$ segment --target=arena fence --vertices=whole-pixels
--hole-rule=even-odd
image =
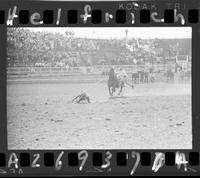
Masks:
[[[108,73],[111,67],[114,67],[110,65],[95,65],[97,66],[65,67],[34,67],[30,66],[22,67],[7,67],[7,82],[14,83],[38,83],[36,82],[48,83],[52,82],[53,83],[93,83],[106,82],[108,78]],[[175,65],[169,64],[168,65],[164,64],[158,64],[153,66],[141,65],[117,65],[113,66],[116,68],[122,67],[127,72],[128,76],[130,82],[141,83],[146,83],[141,78],[141,76],[135,80],[133,76],[136,74],[132,74],[146,69],[154,68],[153,73],[149,73],[148,77],[148,81],[152,82],[168,82],[168,79],[166,77],[166,71],[169,67],[173,70],[175,69]],[[179,81],[190,82],[191,80],[191,72],[187,73],[182,73],[181,75],[176,72],[174,74],[174,82],[181,82]],[[153,75],[153,80],[151,79]]]
[[[79,74],[106,74],[113,65],[96,65],[94,66],[90,66],[70,67],[67,66],[63,67],[35,67],[31,66],[21,67],[8,67],[7,70],[7,75],[19,75],[38,74],[62,74],[62,73],[74,75]],[[123,68],[128,73],[133,73],[142,70],[150,68],[149,66],[145,65],[114,65],[115,68]],[[156,71],[165,71],[168,67],[170,65],[162,64],[151,65]]]

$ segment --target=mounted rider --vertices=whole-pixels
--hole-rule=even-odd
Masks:
[[[125,70],[121,68],[117,68],[119,69],[115,71],[117,72],[115,72],[117,77],[118,81],[121,82],[121,83],[124,88],[125,84],[126,82],[127,84],[127,80],[128,76]]]
[[[115,72],[115,68],[113,67],[111,67],[109,73],[108,72],[109,80],[109,85],[113,86],[114,88],[113,87],[113,92],[115,92],[115,88],[118,88],[119,87],[119,83]]]
[[[119,95],[120,95],[122,91],[125,86],[125,83],[131,87],[133,88],[133,85],[130,85],[127,80],[128,79],[128,75],[127,75],[126,71],[121,68],[115,69],[112,67],[109,72],[108,87],[110,95],[112,96],[115,91],[116,88],[119,88],[120,90],[118,94]]]

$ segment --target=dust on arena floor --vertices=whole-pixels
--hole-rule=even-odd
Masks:
[[[123,97],[117,97],[109,98],[107,86],[106,82],[98,83],[72,83],[62,82],[58,83],[48,82],[43,83],[33,82],[22,83],[12,81],[7,83],[7,112],[8,134],[8,148],[11,149],[115,149],[192,149],[192,130],[191,107],[191,83],[171,83],[159,82],[135,85],[134,89],[126,87],[123,93]],[[86,91],[89,95],[91,99],[91,104],[73,104],[69,101],[81,91],[80,90]]]

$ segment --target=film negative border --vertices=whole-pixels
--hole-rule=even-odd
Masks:
[[[196,175],[199,170],[199,152],[171,151],[166,152],[160,151],[152,153],[146,151],[142,152],[138,151],[113,151],[99,150],[91,151],[83,150],[79,151],[77,150],[75,151],[58,151],[54,152],[50,151],[34,151],[34,153],[30,153],[29,151],[21,152],[11,152],[8,154],[0,153],[0,175],[9,174],[17,174],[15,175],[25,174],[27,170],[31,171],[31,170],[38,174],[42,170],[48,171],[49,173],[66,174],[64,175],[75,173],[75,175],[88,173],[89,174],[104,175],[108,175],[112,174],[112,168],[117,169],[116,174],[131,175],[139,175],[141,170],[142,169],[148,171],[148,173],[152,172],[156,175],[163,174],[170,170],[174,170],[172,173],[175,175],[184,175],[191,174]],[[125,167],[125,171],[123,171]]]
[[[61,18],[61,8],[59,8],[56,14],[56,23],[53,22],[55,22],[54,17],[54,13],[56,13],[52,10],[44,10],[42,14],[44,15],[41,15],[36,12],[30,15],[28,10],[20,10],[17,16],[17,13],[16,15],[17,10],[17,6],[13,6],[13,11],[10,7],[7,18],[6,20],[6,15],[4,10],[0,10],[0,24],[4,24],[5,23],[9,26],[13,26],[13,21],[17,18],[20,25],[31,24],[31,25],[52,24],[59,26]],[[164,17],[160,19],[156,18],[157,14],[157,12],[155,12],[151,13],[150,10],[146,9],[142,9],[141,11],[140,9],[140,13],[139,20],[140,18],[140,23],[145,24],[147,24],[151,22],[158,23],[176,23],[180,20],[182,25],[184,25],[186,20],[190,23],[198,23],[199,21],[199,9],[189,9],[188,12],[187,17],[189,18],[185,18],[181,13],[177,13],[177,9],[168,9],[164,10]],[[82,20],[82,21],[85,25],[89,19],[90,17],[91,19],[91,23],[94,24],[98,24],[103,23],[102,12],[103,11],[99,9],[95,10],[91,10],[91,5],[87,5],[83,8],[85,9],[85,14],[81,14],[79,20],[83,19]],[[127,23],[127,20],[126,16],[127,16],[126,10],[121,9],[117,10],[114,15],[107,12],[104,15],[104,22],[107,23],[113,19],[115,19],[115,23],[120,24]],[[73,9],[67,11],[67,21],[66,25],[71,24],[77,24],[78,22],[78,11]],[[135,24],[135,17],[133,13],[131,13],[131,24]],[[43,17],[42,20],[40,20],[41,16]],[[91,11],[91,14],[89,14],[90,12]]]
[[[200,96],[199,92],[200,86],[197,78],[193,78],[193,104],[193,150],[146,150],[142,151],[132,150],[67,150],[64,151],[60,150],[55,151],[49,150],[15,150],[7,150],[7,137],[5,137],[6,127],[6,113],[2,110],[6,107],[5,97],[6,92],[5,90],[6,82],[5,70],[6,62],[1,61],[1,81],[4,85],[0,86],[3,94],[0,98],[5,98],[0,103],[2,107],[0,107],[5,116],[0,118],[1,125],[0,126],[0,140],[3,140],[3,144],[0,144],[0,176],[8,174],[39,175],[49,174],[62,175],[81,175],[85,174],[92,175],[122,175],[163,174],[179,175],[192,174],[197,175],[199,172],[199,150],[200,146],[199,135],[199,122],[200,116],[199,107],[199,101],[197,100]],[[192,54],[194,58],[199,59],[200,56],[198,52],[199,40],[199,10],[200,4],[198,0],[172,1],[166,1],[162,2],[156,1],[135,1],[131,2],[127,1],[113,2],[55,2],[33,1],[25,2],[21,3],[13,1],[6,2],[5,0],[1,2],[0,11],[0,31],[4,36],[6,33],[6,27],[10,26],[15,27],[65,27],[69,26],[76,27],[95,27],[118,27],[126,26],[130,27],[145,26],[191,26],[193,35],[192,40],[193,47]],[[199,67],[199,61],[193,60],[193,76],[200,76]],[[6,51],[0,44],[1,57],[6,58]],[[7,42],[5,36],[0,38],[3,43]]]
[[[51,24],[55,24],[54,21],[54,11],[52,10],[44,10],[43,13],[42,17],[43,17],[41,21],[37,22],[40,18],[40,14],[36,12],[31,15],[29,15],[29,11],[27,10],[21,10],[19,11],[19,15],[16,14],[17,8],[18,7],[14,5],[12,13],[9,9],[9,13],[10,12],[6,21],[5,15],[5,11],[1,10],[0,11],[0,24],[4,24],[5,22],[8,26],[12,26],[13,22],[18,15],[18,20],[20,25],[30,24],[32,25]],[[140,16],[139,18],[141,23],[147,24],[151,22],[158,23],[176,23],[180,20],[182,25],[184,25],[186,20],[188,20],[188,23],[198,23],[199,21],[199,10],[197,9],[192,9],[188,10],[188,17],[185,21],[184,15],[183,17],[181,13],[177,14],[177,11],[174,9],[168,9],[164,11],[164,18],[160,19],[156,18],[157,14],[157,12],[150,13],[150,10],[146,9],[142,10],[140,10]],[[85,14],[81,14],[79,18],[82,18],[84,24],[86,24],[89,18],[91,18],[91,23],[94,24],[98,24],[103,23],[102,16],[102,10],[91,10],[91,14],[89,14],[89,10],[85,10]],[[109,14],[107,11],[104,15],[105,19],[104,19],[107,24],[110,20],[114,18],[115,19],[115,23],[122,24],[127,22],[126,15],[127,15],[125,10],[117,10],[115,14],[116,15]],[[78,22],[78,11],[73,9],[67,11],[67,21],[66,25],[69,24],[77,24]],[[61,8],[59,8],[57,12],[56,25],[58,25],[59,27],[61,15]],[[131,24],[134,24],[135,20],[135,17],[133,13],[131,15]],[[87,5],[84,7],[87,9],[91,9],[91,6]]]
[[[56,2],[50,2],[56,5],[52,6],[45,4],[45,1],[39,1],[34,3],[34,1],[28,2],[35,4],[31,10],[27,3],[23,2],[23,7],[13,3],[11,3],[6,7],[7,4],[4,2],[6,10],[4,10],[3,5],[0,9],[0,24],[5,24],[8,26],[57,26],[67,26],[69,25],[74,26],[78,25],[87,26],[93,25],[97,26],[106,25],[110,26],[117,25],[133,26],[142,25],[160,25],[158,26],[166,25],[170,26],[171,25],[188,25],[195,24],[199,23],[199,10],[196,6],[192,7],[188,0],[187,3],[182,2],[174,3],[168,2],[158,3],[158,1],[141,1],[125,2],[127,1],[118,2],[112,3],[114,2],[96,2],[96,4],[103,4],[101,9],[98,5],[95,7],[93,2],[74,2],[74,6],[68,6],[69,2],[65,2],[66,6],[60,5],[62,3]],[[108,4],[108,8],[111,4],[115,4],[115,10],[106,8],[105,4]],[[43,10],[38,10],[38,8],[33,8],[36,4],[40,5],[46,8],[41,9]]]

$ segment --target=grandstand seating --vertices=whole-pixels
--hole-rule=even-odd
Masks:
[[[128,45],[134,46],[134,51],[130,51],[127,47],[124,39],[114,39],[110,40],[100,39],[94,39],[78,38],[72,35],[70,36],[71,33],[65,33],[69,35],[67,35],[48,33],[50,32],[31,32],[30,30],[21,28],[8,28],[7,49],[7,57],[8,55],[7,66],[9,67],[20,66],[35,66],[36,63],[44,63],[45,67],[50,67],[56,66],[56,63],[61,62],[72,67],[80,66],[101,65],[130,65],[134,64],[133,59],[137,59],[138,65],[143,63],[139,61],[149,62],[149,60],[153,60],[160,56],[164,60],[167,56],[170,57],[175,56],[175,53],[181,54],[188,55],[191,48],[191,46],[188,42],[189,39],[178,39],[174,40],[168,39],[148,39],[144,40],[140,39],[140,46],[136,45],[136,40],[130,39]],[[159,46],[159,50],[155,47],[154,42]]]

